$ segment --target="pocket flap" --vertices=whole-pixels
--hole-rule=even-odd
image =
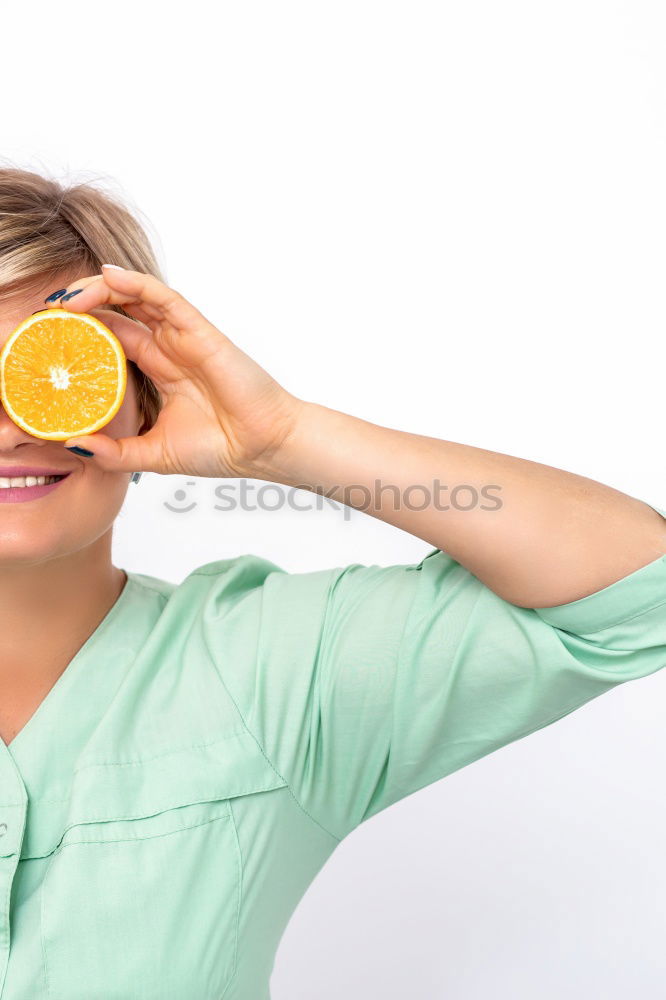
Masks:
[[[70,798],[62,803],[44,802],[40,810],[39,799],[31,803],[32,815],[21,851],[21,858],[43,857],[53,852],[61,841],[66,831],[78,825],[153,817],[166,811],[199,803],[214,802],[286,786],[286,781],[272,766],[250,734],[244,730],[227,735],[214,743],[171,750],[155,756],[132,760],[86,760],[74,770]]]

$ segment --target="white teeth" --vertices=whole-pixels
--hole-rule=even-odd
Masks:
[[[58,477],[54,476],[28,476],[26,477],[0,477],[0,489],[14,487],[26,487],[49,484],[56,481]]]

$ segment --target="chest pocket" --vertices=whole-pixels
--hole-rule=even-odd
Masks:
[[[285,785],[247,733],[238,733],[215,744],[173,752],[146,760],[88,764],[76,771],[67,823],[61,839],[49,857],[42,885],[42,940],[48,997],[52,1000],[159,1000],[220,1000],[234,975],[242,888],[242,864],[232,810],[233,799],[239,796],[261,796]]]

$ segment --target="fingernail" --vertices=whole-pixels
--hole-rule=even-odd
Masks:
[[[65,293],[68,289],[64,288],[56,291],[46,298],[43,302],[49,302],[54,301]]]
[[[123,270],[126,269],[118,265],[112,264],[105,264],[107,263],[100,265],[104,268],[110,268]]]
[[[67,450],[70,450],[76,454],[86,457],[94,457],[94,452],[81,448],[77,446],[66,446]]]
[[[63,295],[60,301],[62,302],[66,301],[70,299],[75,295],[83,291],[83,287],[78,289],[74,290],[65,295]]]

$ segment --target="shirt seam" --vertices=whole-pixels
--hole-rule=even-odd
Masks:
[[[92,761],[81,765],[74,769],[75,774],[87,769],[95,767],[118,767],[141,766],[164,757],[182,753],[192,750],[205,749],[234,738],[244,731],[241,729],[237,729],[217,739],[197,744],[188,744],[182,747],[172,748],[151,756],[122,761]]]
[[[584,635],[596,635],[607,630],[612,628],[617,625],[626,624],[662,607],[666,606],[666,599],[641,610],[624,618],[619,619],[614,617],[608,624],[597,627],[591,629],[587,628],[583,629],[576,627],[575,634]],[[543,620],[554,627],[564,631],[571,631],[567,626],[554,622],[549,622],[547,618],[543,615]],[[534,609],[538,614],[539,609]]]
[[[416,576],[414,587],[397,644],[394,659],[394,666],[393,689],[391,697],[391,716],[389,730],[391,742],[394,730],[395,714],[395,705],[398,683],[398,676],[402,666],[404,649],[409,640],[408,633],[412,620],[412,616],[416,613],[418,600],[422,587],[422,576]],[[351,567],[347,567],[337,575],[331,583],[328,596],[330,598],[331,591],[339,584],[343,576]],[[422,573],[422,563],[404,565],[405,570],[417,573]],[[348,831],[346,835],[352,832],[371,817],[363,818]],[[322,631],[325,627],[329,611],[329,602],[327,598],[327,609],[322,626]],[[424,559],[441,551],[434,548]],[[376,580],[374,588],[381,585],[382,580]],[[391,806],[385,806],[377,811],[381,811]],[[389,743],[388,754],[390,755],[391,747]]]
[[[408,608],[398,642],[394,659],[394,681],[391,699],[391,717],[389,729],[390,736],[392,736],[395,716],[395,701],[397,686],[397,674],[400,669],[402,652],[407,636],[407,632],[420,590],[421,577],[416,577],[414,592],[411,597]],[[355,569],[375,568],[378,564],[373,564],[369,567],[361,564],[354,564],[343,568],[330,571],[335,574],[329,582],[326,601],[326,607],[322,623],[322,634],[326,631],[326,627],[331,611],[331,597],[336,588],[340,585],[346,574]],[[362,819],[345,832],[342,838],[335,837],[339,842],[360,826],[366,819]],[[417,564],[401,565],[400,568],[421,573],[421,563]],[[382,585],[382,580],[374,580],[373,590]],[[366,597],[371,591],[369,587],[365,592]],[[433,554],[440,550],[433,550]],[[397,567],[388,567],[392,569]]]
[[[131,571],[126,571],[129,581],[133,584],[156,594],[162,598],[165,603],[168,602],[170,595],[166,594],[159,588],[139,579],[133,574],[130,576]],[[171,585],[175,587],[179,585]]]
[[[242,711],[225,682],[221,672],[209,647],[207,638],[204,634],[204,640],[208,654],[215,669],[216,673],[228,696],[234,705],[247,732],[254,741],[268,764],[284,783],[294,801],[302,813],[314,824],[339,844],[342,839],[334,834],[320,823],[316,818],[309,813],[296,796],[290,783],[269,757],[262,743],[248,724]]]
[[[597,631],[605,631],[609,628],[612,628],[616,624],[624,624],[639,618],[648,613],[666,605],[666,599],[641,611],[626,618],[615,620]]]
[[[414,592],[410,600],[398,643],[395,658],[395,666],[391,704],[390,738],[392,743],[395,720],[395,704],[399,678],[398,676],[402,669],[404,660],[403,655],[409,640],[408,632],[412,621],[412,615],[416,613],[421,590],[422,576],[416,576],[415,581]],[[410,568],[420,573],[422,563]],[[437,553],[440,549],[435,549],[424,558]],[[389,744],[388,753],[390,757],[391,744]],[[379,812],[384,811],[380,808]]]
[[[234,835],[239,868],[239,878],[236,905],[236,925],[234,938],[234,952],[232,973],[221,995],[220,1000],[225,996],[236,978],[238,962],[238,950],[240,931],[241,915],[244,898],[245,867],[243,853],[234,812],[232,799],[229,803],[230,819]]]
[[[204,634],[204,640],[209,657],[214,667],[215,672],[236,709],[245,730],[254,741],[268,764],[283,782],[299,809],[308,819],[336,842],[340,843],[342,839],[323,826],[318,820],[309,813],[296,796],[290,783],[280,771],[267,754],[263,745],[248,724],[242,711],[226,684],[213,656],[207,638]],[[205,570],[200,566],[189,575],[209,576],[218,576],[220,568]],[[169,600],[160,590],[142,581],[133,578],[133,582],[159,595],[166,600]]]

